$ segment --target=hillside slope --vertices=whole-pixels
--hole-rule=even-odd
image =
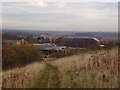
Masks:
[[[117,83],[118,77],[118,50],[119,49],[115,48],[111,50],[108,50],[94,51],[84,54],[75,55],[70,57],[60,59],[53,62],[50,64],[57,66],[59,69],[61,76],[62,80],[61,81],[61,87],[77,88],[81,87],[80,88],[113,88],[118,87],[118,81]]]
[[[113,88],[118,87],[118,82],[117,84],[118,76],[118,50],[119,49],[115,48],[111,50],[92,51],[85,53],[68,57],[62,58],[52,61],[48,61],[39,63],[34,63],[29,65],[25,67],[19,68],[15,68],[15,69],[3,72],[3,87],[26,88],[24,87],[48,88],[54,88],[58,87],[63,88],[103,88]],[[43,84],[46,83],[46,85]],[[42,76],[42,80],[41,78]]]

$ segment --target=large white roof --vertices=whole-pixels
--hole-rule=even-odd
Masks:
[[[91,38],[93,39],[98,42],[100,41],[96,38]]]

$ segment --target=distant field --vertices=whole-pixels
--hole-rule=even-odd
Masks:
[[[118,48],[114,48],[110,50],[91,51],[86,53],[84,53],[68,57],[58,59],[53,61],[51,60],[39,63],[34,63],[21,68],[15,68],[12,70],[4,71],[3,74],[3,87],[6,88],[10,87],[13,88],[33,87],[40,88],[99,88],[114,88],[118,87]]]

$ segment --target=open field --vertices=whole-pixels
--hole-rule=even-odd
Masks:
[[[68,57],[61,58],[53,61],[52,60],[39,63],[33,63],[24,67],[20,68],[15,68],[11,70],[5,71],[3,73],[3,87],[6,88],[26,88],[30,87],[43,88],[52,88],[50,87],[57,88],[99,88],[113,88],[118,87],[118,48],[114,48],[110,50],[91,51],[86,53],[78,54],[80,55],[75,55]]]

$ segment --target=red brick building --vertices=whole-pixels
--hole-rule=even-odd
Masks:
[[[87,48],[92,48],[100,46],[99,45],[99,40],[95,38],[70,38],[60,37],[61,38],[57,38],[55,41],[55,44],[59,46],[63,46],[74,47]]]

